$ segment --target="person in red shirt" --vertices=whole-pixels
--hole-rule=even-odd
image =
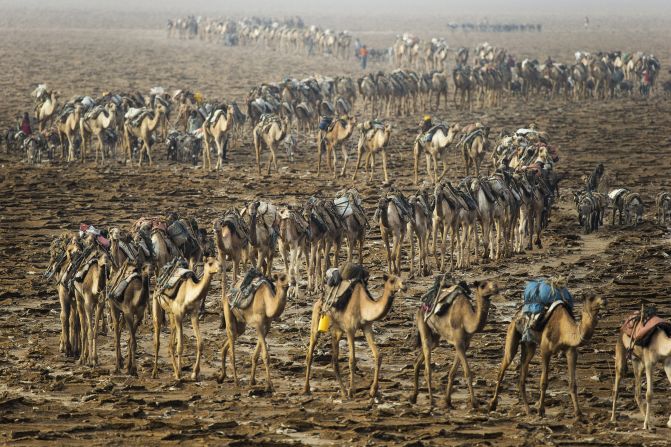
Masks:
[[[364,45],[360,48],[359,53],[359,57],[361,62],[361,66],[362,70],[366,69],[367,62],[368,52],[366,45]]]
[[[31,135],[32,133],[29,116],[27,112],[25,112],[20,126],[20,130],[23,132],[26,137]]]

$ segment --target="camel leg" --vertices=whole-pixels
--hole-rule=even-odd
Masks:
[[[419,371],[421,366],[424,362],[424,357],[423,352],[419,351],[416,356],[414,363],[413,370],[413,392],[410,397],[409,400],[411,404],[415,404],[417,399],[418,392],[419,386]]]
[[[262,332],[259,335],[261,345],[262,355],[266,371],[266,389],[265,387],[266,392],[273,392],[274,388],[271,380],[269,362],[269,357],[267,343],[265,338],[267,334],[267,328],[263,328]]]
[[[506,371],[514,359],[518,349],[521,335],[515,328],[515,323],[513,320],[509,326],[506,338],[504,355],[498,375],[493,397],[489,405],[489,411],[495,411],[497,406],[498,397],[503,379]]]
[[[200,366],[202,354],[202,336],[199,325],[199,321],[198,314],[194,312],[191,317],[192,326],[193,330],[196,340],[196,359],[194,364],[191,379],[198,382],[200,370]]]
[[[125,319],[129,332],[128,344],[127,365],[127,374],[133,376],[137,376],[136,355],[137,345],[136,338],[136,334],[138,326],[134,321],[134,316],[129,313],[128,315],[124,314]],[[141,316],[138,317],[138,322],[141,321]]]
[[[234,382],[236,386],[239,386],[236,367],[235,352],[235,347],[234,345],[237,334],[237,330],[235,318],[230,308],[228,301],[227,299],[224,304],[224,313],[226,324],[226,331],[228,342],[222,347],[222,368],[221,379],[225,378],[225,361],[226,347],[230,351]]]
[[[576,420],[580,419],[582,416],[579,406],[577,392],[576,370],[577,356],[577,348],[570,348],[566,353],[567,364],[569,371],[569,393],[571,397],[573,404],[574,408],[574,412]]]
[[[438,169],[438,165],[437,158],[435,154],[436,153],[431,153],[430,158],[431,156],[431,168],[433,172],[433,181],[437,184],[442,177],[442,176],[439,178],[437,173]],[[428,157],[427,160],[428,162]]]
[[[257,329],[258,338],[257,343],[253,352],[251,356],[251,370],[250,385],[256,385],[256,379],[255,379],[258,360],[261,350],[261,336]]]
[[[103,307],[101,306],[95,305],[89,301],[87,304],[87,322],[93,326],[89,325],[88,334],[90,346],[89,350],[90,360],[90,365],[95,367],[98,363],[97,352],[96,340],[97,342],[98,327],[99,321]],[[94,319],[91,324],[91,321],[89,318],[92,313]]]
[[[383,149],[382,152],[382,160],[383,170],[385,181],[385,183],[389,183],[388,175],[387,170],[387,153],[385,149]]]
[[[348,150],[346,146],[346,144],[341,144],[341,151],[343,160],[343,164],[340,175],[341,177],[345,177],[346,169],[349,157]]]
[[[348,346],[349,368],[349,382],[348,397],[352,398],[355,392],[354,383],[354,373],[356,360],[355,359],[355,354],[354,333],[346,333],[347,342]]]
[[[115,343],[115,356],[116,360],[115,365],[115,375],[119,373],[122,366],[122,359],[120,343],[121,327],[119,319],[120,319],[120,311],[113,306],[112,307],[111,312],[111,316],[114,335]]]
[[[321,168],[322,152],[322,145],[323,137],[320,136],[322,135],[318,135],[317,144],[318,165],[317,169],[317,173],[319,176]]]
[[[448,165],[448,153],[446,149],[441,152],[440,157],[443,165],[443,169],[441,174],[440,179],[444,178],[447,173]]]
[[[357,155],[357,159],[355,167],[355,170],[353,174],[352,180],[353,182],[356,178],[357,173],[360,166],[361,159],[362,153],[363,152],[362,149],[359,149]]]
[[[528,402],[526,391],[526,379],[528,372],[530,362],[535,353],[536,345],[528,343],[523,343],[521,347],[520,372],[519,385],[520,400],[524,407],[526,414],[530,416],[531,412]]]
[[[409,236],[410,254],[410,270],[409,277],[413,277],[414,273],[415,273],[414,266],[415,249],[414,242],[414,237],[412,228],[409,228],[410,238]],[[410,223],[408,223],[408,227],[412,227]],[[420,270],[421,268],[421,258],[419,262],[420,264]],[[420,250],[421,248],[421,240],[419,244],[420,246]]]
[[[453,363],[448,373],[448,382],[445,389],[445,399],[444,404],[445,408],[453,408],[451,402],[451,396],[453,388],[454,380],[459,364],[456,354]]]
[[[432,159],[430,154],[426,153],[425,156],[427,170],[427,174],[429,178],[430,182],[434,183],[438,181],[437,180],[435,176],[432,172],[432,168],[431,161]]]
[[[664,369],[668,380],[671,385],[671,357],[667,357],[664,363]],[[671,428],[671,417],[670,415],[667,425],[668,428]]]
[[[175,315],[173,320],[175,332],[177,357],[176,355],[176,367],[174,372],[174,376],[176,380],[180,380],[181,376],[182,357],[183,351],[183,317],[180,315]]]
[[[645,410],[641,398],[641,379],[643,372],[644,367],[642,361],[636,358],[632,358],[632,364],[635,378],[634,383],[634,394],[635,400],[639,408],[641,415],[645,416]]]
[[[646,406],[645,417],[643,427],[644,430],[651,430],[652,426],[651,417],[650,418],[653,395],[653,372],[654,362],[649,358],[644,358],[644,365],[646,377],[647,386],[646,397]]]
[[[473,380],[471,371],[466,356],[466,345],[459,345],[455,347],[457,356],[461,362],[463,370],[464,378],[466,381],[470,397],[470,405],[473,410],[477,409],[479,405],[474,393],[472,382]],[[456,364],[456,358],[455,361]]]
[[[545,417],[545,399],[548,382],[549,368],[549,364],[551,357],[551,352],[542,348],[541,349],[541,370],[540,387],[539,385],[540,393],[538,405],[538,413],[540,417]],[[567,353],[568,356],[568,350]]]
[[[306,358],[306,372],[304,388],[304,393],[308,394],[311,392],[309,383],[312,363],[314,350],[316,346],[319,336],[318,325],[320,317],[320,312],[322,304],[321,299],[318,299],[313,306],[310,330],[310,340]]]
[[[339,342],[342,336],[342,334],[339,330],[335,329],[332,332],[332,364],[336,378],[339,384],[340,389],[342,398],[347,398],[347,393],[340,373],[338,357],[339,359]]]
[[[391,275],[392,272],[392,260],[391,258],[392,256],[390,248],[388,233],[385,230],[382,235],[384,240],[387,255],[388,265],[388,270]]]
[[[611,422],[616,422],[616,404],[619,392],[619,386],[626,369],[626,351],[624,345],[619,336],[615,349],[615,377],[612,398],[612,403]]]
[[[67,292],[63,286],[59,286],[58,290],[61,307],[60,315],[61,325],[61,334],[59,348],[61,352],[65,353],[66,357],[72,355],[72,349],[70,337],[70,316],[72,303],[71,303]]]
[[[370,389],[370,397],[373,398],[377,394],[379,385],[379,375],[382,359],[381,355],[377,346],[375,343],[372,330],[372,326],[368,325],[364,330],[364,334],[371,351],[375,364],[374,377]]]
[[[158,374],[158,360],[159,354],[160,340],[161,320],[159,315],[160,311],[160,307],[156,298],[152,299],[152,317],[154,332],[154,363],[152,373],[152,378],[157,378]]]

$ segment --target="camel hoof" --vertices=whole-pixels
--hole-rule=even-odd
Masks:
[[[492,412],[496,411],[497,407],[497,401],[491,401],[488,407],[488,411],[491,412]]]
[[[197,382],[199,381],[199,374],[197,373],[192,373],[191,376],[192,381]]]
[[[306,395],[311,395],[312,393],[312,392],[309,386],[305,386],[307,387],[304,387],[303,394]]]
[[[250,381],[250,386],[255,386],[257,383],[255,379],[253,377]]]
[[[226,376],[222,374],[218,374],[215,379],[218,384],[222,384],[225,380]]]
[[[411,395],[408,400],[410,404],[415,405],[417,401],[417,395]]]

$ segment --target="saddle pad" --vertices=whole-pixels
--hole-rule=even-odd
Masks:
[[[141,114],[142,113],[146,111],[146,109],[142,108],[134,108],[130,107],[124,116],[127,119],[131,119],[135,118]]]
[[[611,200],[617,200],[618,197],[623,194],[623,193],[628,191],[628,189],[624,188],[618,188],[620,189],[616,189],[609,192],[608,195]]]
[[[275,293],[275,289],[273,283],[264,276],[258,276],[252,280],[248,287],[242,287],[231,290],[231,297],[230,304],[231,308],[243,310],[249,307],[252,303],[256,291],[264,284],[268,284],[271,289],[273,294]]]
[[[130,275],[118,282],[118,283],[112,290],[109,295],[110,298],[116,301],[119,301],[128,286],[133,279],[141,277],[137,272],[132,272]]]
[[[348,197],[341,197],[340,198],[336,198],[333,202],[339,216],[345,218],[353,214],[354,210],[352,206]]]
[[[177,267],[171,276],[168,280],[165,285],[165,289],[171,289],[176,288],[176,286],[185,280],[189,278],[194,278],[192,279],[197,280],[196,274],[191,270],[181,267]]]
[[[622,327],[622,331],[628,336],[634,339],[636,343],[644,346],[649,343],[652,333],[659,327],[670,333],[671,331],[671,323],[655,315],[651,317],[642,325],[640,323],[640,312],[636,312],[629,317],[628,317]]]

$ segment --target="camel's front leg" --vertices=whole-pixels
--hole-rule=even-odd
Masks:
[[[339,344],[342,334],[339,330],[335,329],[332,332],[332,364],[336,378],[340,387],[341,395],[343,399],[347,397],[347,393],[340,373],[339,362]]]
[[[356,178],[357,173],[360,166],[361,159],[363,150],[361,149],[363,148],[359,148],[357,152],[357,159],[355,167],[355,170],[353,174],[352,180],[353,182]]]
[[[306,356],[306,372],[304,388],[304,393],[308,395],[311,391],[309,383],[314,350],[316,346],[319,336],[318,326],[319,322],[322,304],[322,300],[318,299],[313,306],[310,330],[310,338],[309,345]]]
[[[262,328],[262,332],[259,334],[263,359],[266,371],[266,392],[272,392],[274,388],[272,384],[270,373],[269,362],[269,355],[267,345],[267,343],[265,339],[267,332],[266,328]]]
[[[625,347],[620,338],[618,338],[615,349],[615,378],[613,387],[612,402],[611,422],[616,422],[616,407],[619,391],[619,386],[626,369],[626,365],[627,357]],[[669,377],[671,383],[671,374]],[[669,373],[671,373],[670,369]]]
[[[526,379],[528,372],[530,362],[535,352],[536,345],[528,343],[523,343],[521,350],[520,368],[519,387],[520,400],[524,407],[526,414],[530,416],[531,412],[528,402],[526,391]]]
[[[668,380],[671,385],[671,357],[667,357],[664,364],[664,369]],[[671,428],[671,417],[670,415],[667,425],[668,428]]]
[[[551,357],[552,353],[548,350],[544,350],[541,347],[541,367],[542,369],[539,390],[540,388],[540,393],[538,405],[538,414],[541,418],[545,416],[545,399],[548,383],[549,368],[549,364]]]
[[[176,342],[177,358],[176,362],[175,375],[175,380],[180,380],[181,376],[181,372],[183,349],[183,317],[180,315],[174,315],[174,322]]]
[[[257,332],[258,338],[257,343],[253,352],[251,356],[251,361],[250,386],[256,386],[256,372],[258,360],[261,350],[261,337],[258,327]]]
[[[643,427],[644,430],[652,430],[651,414],[651,410],[653,395],[653,370],[654,362],[649,359],[644,359],[644,365],[647,385],[646,398],[646,406],[645,417]]]
[[[347,146],[344,142],[342,145],[341,143],[341,150],[343,161],[343,165],[341,171],[340,176],[343,177],[345,176],[347,164],[349,159],[349,156]]]
[[[160,342],[161,320],[159,315],[160,311],[160,307],[156,298],[152,298],[152,317],[154,332],[154,363],[152,373],[152,378],[157,378],[158,374],[158,362]]]
[[[349,353],[349,382],[348,397],[352,398],[355,392],[354,381],[355,357],[355,353],[354,334],[346,333],[347,340]]]
[[[369,346],[371,350],[375,365],[374,375],[369,394],[371,398],[375,397],[378,391],[379,383],[379,374],[382,360],[381,355],[378,348],[375,343],[372,331],[372,326],[367,326],[364,330],[365,337]]]
[[[191,317],[192,326],[196,340],[196,359],[194,364],[191,379],[198,382],[200,370],[200,366],[202,354],[202,336],[199,325],[198,313],[194,312]]]
[[[385,181],[385,183],[389,183],[387,168],[387,153],[385,149],[383,149],[382,152],[382,160],[383,170]]]

